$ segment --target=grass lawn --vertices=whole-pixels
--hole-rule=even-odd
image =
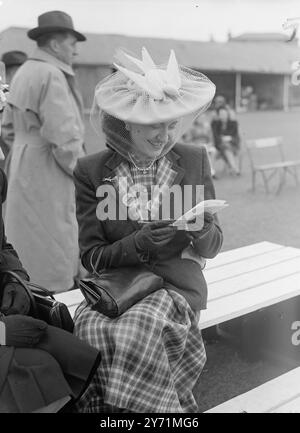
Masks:
[[[300,248],[300,185],[296,185],[294,178],[289,177],[286,184],[282,189],[279,195],[274,194],[279,180],[276,176],[271,183],[272,193],[266,194],[263,187],[262,181],[258,176],[257,183],[261,186],[253,193],[251,189],[251,173],[247,154],[245,153],[243,159],[242,177],[234,178],[225,174],[215,181],[216,194],[218,198],[227,200],[230,206],[220,213],[220,220],[224,233],[223,251],[261,241],[269,241]],[[257,113],[240,115],[240,127],[244,142],[248,138],[275,136],[282,136],[284,140],[285,151],[287,157],[293,159],[300,159],[300,112],[288,113],[275,112],[273,113]],[[299,180],[300,178],[300,166],[299,168]]]
[[[247,153],[243,159],[243,166],[242,177],[234,178],[225,173],[215,182],[216,193],[218,198],[227,200],[230,205],[219,216],[224,235],[223,251],[261,241],[267,241],[300,248],[300,185],[296,185],[295,181],[292,177],[287,178],[287,182],[278,196],[274,193],[278,184],[278,178],[274,178],[273,193],[266,194],[260,179],[260,186],[254,194],[251,190],[251,174]],[[247,391],[287,371],[289,367],[268,361],[260,361],[252,362],[242,357],[239,349],[227,341],[221,340],[206,345],[207,355],[207,363],[202,373],[196,394],[200,412],[204,411],[227,400]],[[285,145],[286,157],[293,159],[300,159],[300,113],[278,113],[257,113],[240,115],[240,128],[244,139],[272,136],[283,136]]]
[[[254,194],[251,190],[251,173],[247,153],[243,159],[242,177],[234,177],[222,172],[223,168],[222,162],[218,163],[219,179],[215,181],[217,198],[224,199],[231,205],[221,212],[219,216],[224,235],[224,242],[222,250],[224,251],[262,241],[267,241],[300,248],[300,185],[296,185],[293,178],[288,178],[286,184],[278,196],[273,192],[268,195],[264,191],[262,183]],[[203,411],[252,388],[286,371],[286,367],[281,365],[274,365],[269,362],[250,362],[242,358],[238,350],[226,341],[221,340],[206,345],[208,360],[200,379],[197,395],[200,411]],[[240,129],[243,139],[276,136],[282,136],[284,140],[286,156],[293,159],[300,159],[300,112],[262,112],[243,114],[239,115]],[[88,126],[87,145],[89,152],[94,152],[104,148],[104,140],[96,137]],[[275,177],[273,187],[275,191],[279,179]]]

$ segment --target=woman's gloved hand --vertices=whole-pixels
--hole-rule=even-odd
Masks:
[[[30,309],[30,299],[22,285],[16,282],[9,282],[4,286],[2,300],[1,302],[0,311],[6,315],[17,314],[27,314]]]
[[[156,221],[145,224],[135,235],[135,241],[136,247],[139,252],[152,253],[157,252],[159,248],[167,244],[175,235],[177,231],[177,228],[170,225],[172,221]]]
[[[206,234],[211,228],[214,222],[214,218],[212,214],[208,212],[204,212],[204,223],[202,229],[198,231],[186,231],[187,236],[191,239],[191,241],[195,240],[200,237]],[[193,223],[194,221],[195,220],[191,220],[190,223]]]
[[[22,347],[31,347],[36,345],[44,334],[48,326],[46,322],[28,316],[22,315],[13,315],[9,316],[1,316],[1,321],[5,324],[6,344],[7,346]]]

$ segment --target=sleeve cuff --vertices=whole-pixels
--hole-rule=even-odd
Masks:
[[[0,346],[2,345],[6,345],[6,328],[5,323],[1,321],[1,316],[0,318]]]

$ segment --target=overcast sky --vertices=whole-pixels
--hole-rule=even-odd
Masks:
[[[283,32],[282,25],[287,18],[300,17],[300,0],[142,0],[0,0],[0,31],[11,26],[35,27],[37,23],[37,16],[48,10],[62,10],[72,15],[77,30],[102,33],[151,36],[184,39],[207,40],[212,36],[218,41],[225,41],[229,30],[233,36],[245,32]],[[291,32],[286,32],[287,36]]]

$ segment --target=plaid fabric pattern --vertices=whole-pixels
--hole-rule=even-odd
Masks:
[[[145,186],[148,190],[148,197],[156,210],[151,214],[150,208],[148,214],[148,219],[151,219],[151,215],[158,215],[158,210],[160,203],[159,201],[161,197],[157,194],[158,190],[154,191],[157,195],[151,196],[151,186],[156,185],[162,186],[165,185],[170,187],[174,182],[177,173],[172,169],[170,161],[165,157],[164,157],[154,163],[150,169],[146,172],[141,171],[136,169],[136,167],[126,161],[122,162],[115,170],[114,184],[120,195],[124,197],[132,186],[139,184]]]
[[[125,161],[123,161],[115,170],[115,181],[114,183],[115,187],[119,192],[119,194],[123,196],[123,195],[127,194],[129,188],[133,186],[133,181],[130,170],[129,164]]]
[[[206,355],[201,333],[198,327],[198,317],[193,312],[186,301],[180,294],[168,289],[161,289],[148,296],[118,318],[111,319],[91,309],[83,302],[77,309],[75,316],[75,334],[101,351],[102,361],[90,385],[78,404],[78,411],[104,413],[126,411],[140,413],[150,412],[161,413],[182,413],[197,412],[197,405],[191,391],[201,372],[206,360]]]
[[[154,162],[152,166],[148,170],[144,172],[137,169],[134,165],[130,164],[130,168],[132,177],[134,184],[139,184],[143,185],[148,188],[150,188],[155,182],[157,167],[157,162]]]
[[[172,164],[166,157],[164,157],[159,160],[157,169],[156,178],[156,184],[161,185],[166,185],[170,187],[174,182],[177,173],[171,168]]]
[[[148,172],[144,173],[136,169],[133,165],[128,163],[127,161],[123,161],[115,170],[115,185],[119,190],[119,192],[123,194],[127,193],[126,186],[129,188],[134,184],[138,184],[139,183],[146,186],[150,186],[155,184],[160,185],[164,185],[171,186],[174,182],[176,176],[176,172],[171,167],[171,163],[165,156],[153,164],[153,165]],[[121,181],[121,178],[126,178],[127,183]]]

